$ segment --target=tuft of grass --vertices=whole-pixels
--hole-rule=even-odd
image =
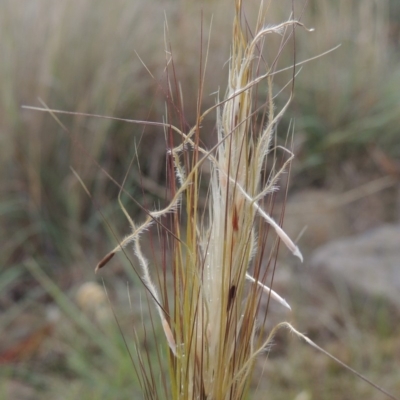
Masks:
[[[206,325],[200,323],[212,311],[232,321],[222,327],[220,318],[212,332],[225,332],[231,344],[236,345],[234,329],[264,352],[263,311],[257,314],[255,309],[271,295],[279,299],[271,290],[277,243],[268,226],[248,204],[258,204],[272,212],[275,193],[253,202],[245,196],[257,196],[257,178],[243,178],[257,141],[270,118],[271,95],[267,88],[268,78],[253,85],[258,67],[265,71],[275,62],[262,60],[258,47],[248,79],[249,88],[219,103],[219,133],[224,139],[213,149],[217,136],[210,125],[217,106],[201,119],[198,104],[211,107],[215,99],[207,95],[227,79],[221,66],[227,59],[228,28],[231,1],[206,2],[203,17],[205,27],[202,38],[209,39],[207,25],[212,10],[216,10],[214,21],[218,33],[210,39],[207,79],[197,77],[200,34],[194,26],[200,19],[200,2],[167,2],[70,0],[66,1],[32,0],[28,6],[7,0],[0,3],[1,48],[4,60],[0,67],[2,94],[0,98],[0,170],[2,265],[14,267],[34,258],[38,282],[41,268],[53,275],[57,266],[70,269],[73,259],[79,266],[78,279],[89,274],[89,264],[104,247],[100,223],[88,213],[92,204],[75,188],[76,182],[68,167],[73,164],[99,204],[106,203],[119,189],[93,166],[93,159],[99,159],[111,176],[120,176],[128,167],[124,164],[136,151],[135,139],[144,131],[113,121],[86,119],[81,114],[69,119],[71,138],[66,138],[60,127],[39,113],[20,112],[20,104],[34,104],[38,95],[47,104],[59,109],[136,118],[159,120],[164,112],[164,93],[151,101],[149,94],[161,87],[149,78],[137,60],[135,49],[154,76],[159,76],[165,68],[158,61],[163,48],[163,6],[174,27],[169,33],[174,46],[174,67],[178,69],[182,90],[178,88],[170,69],[168,122],[177,121],[180,153],[168,124],[164,125],[169,148],[168,173],[163,172],[164,141],[157,129],[147,125],[139,156],[141,172],[151,179],[141,179],[139,169],[131,171],[125,184],[132,196],[142,196],[141,186],[153,193],[143,201],[150,204],[164,192],[155,182],[168,175],[172,199],[181,190],[173,215],[157,215],[162,247],[168,250],[158,265],[168,279],[168,271],[175,271],[173,296],[160,275],[158,308],[172,349],[190,356],[187,364],[170,353],[171,382],[184,378],[176,366],[192,366],[188,371],[198,390],[206,381],[208,390],[214,387],[203,377],[210,376],[210,369],[198,355],[210,353]],[[324,51],[340,42],[345,42],[346,52],[336,52],[337,65],[331,71],[332,57],[324,58],[309,67],[310,74],[304,85],[304,71],[294,101],[303,114],[296,121],[307,137],[307,164],[316,155],[319,173],[327,158],[321,156],[321,150],[342,143],[378,140],[396,154],[396,146],[392,146],[398,124],[393,110],[398,102],[397,79],[391,68],[392,54],[385,35],[386,3],[381,1],[375,14],[370,2],[315,2],[311,1],[302,18],[318,28],[318,50]],[[74,328],[66,341],[73,344],[66,354],[74,376],[55,381],[73,398],[133,397],[138,387],[129,383],[132,378],[130,359],[119,334],[107,336],[102,344],[118,349],[112,357],[98,358],[86,350],[99,339],[96,330],[83,332],[81,327],[75,329],[80,341],[76,344]],[[139,356],[139,380],[148,397],[170,393],[171,388],[164,375],[159,376],[154,366],[168,364],[163,355],[136,334]],[[277,147],[284,142],[270,132],[273,142],[258,182],[266,189],[291,155]],[[227,283],[209,284],[208,297],[203,289],[208,278],[202,274],[211,259],[223,260],[217,277]],[[258,112],[240,115],[240,126],[224,130],[237,105],[236,101],[243,98]],[[201,211],[198,184],[207,182],[210,168],[216,192],[209,193],[209,213]],[[61,291],[47,291],[73,322],[83,318],[77,310],[68,314],[68,299],[60,296]],[[298,36],[298,60],[315,55],[314,41]],[[21,268],[0,274],[3,288],[18,286]],[[6,320],[14,318],[33,296],[30,290],[4,316]],[[239,351],[241,363],[248,359],[246,374],[251,376],[254,349]],[[117,206],[113,204],[104,214],[118,229],[122,224],[115,212]],[[213,293],[224,301],[227,309],[213,310],[208,301]],[[243,40],[236,48],[244,53],[254,34],[244,27]],[[337,78],[347,74],[349,95],[341,97]],[[250,261],[253,278],[265,285],[243,282],[243,272]],[[277,93],[292,78],[281,74],[273,77]],[[376,26],[373,40],[362,42],[362,34],[368,26]],[[371,67],[366,75],[369,81],[349,79],[367,65]],[[190,141],[181,137],[192,120],[197,121]],[[277,4],[269,10],[269,21],[281,21]],[[156,343],[162,342],[163,332],[146,328]],[[209,359],[230,360],[227,347]],[[275,102],[281,108],[292,94],[287,90]],[[246,317],[257,315],[258,320],[247,326],[240,313],[244,308]],[[214,209],[213,202],[225,190],[225,203]],[[50,288],[67,288],[63,274]],[[326,134],[330,128],[341,134],[332,143]],[[257,20],[252,2],[245,16],[250,20]],[[234,366],[220,385],[229,385],[229,376],[238,375]],[[211,257],[206,250],[216,247],[215,237],[223,243]],[[249,134],[242,144],[235,134],[243,130]],[[210,221],[219,216],[220,237]],[[343,110],[349,110],[352,124],[340,117]],[[374,100],[373,107],[365,106],[363,93]],[[284,66],[292,63],[283,52],[280,56]],[[240,248],[248,253],[241,259],[234,258]],[[227,277],[227,265],[234,265],[235,274]],[[81,145],[90,149],[90,156],[82,156]],[[202,85],[202,97],[196,94],[199,79]],[[160,160],[155,168],[150,164],[156,155]],[[197,378],[193,372],[204,371],[209,374]],[[345,153],[329,151],[341,160]],[[220,184],[225,172],[227,179],[225,189]],[[49,384],[48,376],[43,376],[40,385]],[[176,182],[174,168],[184,182]],[[375,62],[357,64],[358,58]],[[290,126],[283,114],[280,124]],[[333,74],[325,86],[323,76]],[[348,59],[354,60],[355,68],[349,68]],[[203,141],[212,150],[203,152]],[[177,228],[179,222],[186,222],[189,226]],[[338,21],[343,21],[343,29],[337,29]],[[275,48],[280,49],[281,41],[279,36]],[[95,352],[101,352],[101,345],[97,343]],[[231,160],[239,160],[240,170]],[[368,119],[371,109],[378,112]],[[298,367],[305,371],[309,362]],[[354,58],[354,45],[360,53]],[[183,317],[192,322],[186,327]],[[292,382],[299,376],[293,371]],[[221,162],[231,159],[229,166]],[[238,340],[238,348],[246,342]],[[221,220],[228,222],[222,229]],[[175,394],[181,389],[175,384]],[[252,219],[253,229],[247,224]]]
[[[167,115],[164,123],[129,121],[137,124],[156,125],[164,129],[168,150],[167,160],[170,201],[166,207],[156,210],[143,209],[147,216],[142,224],[134,222],[119,197],[119,202],[133,232],[127,236],[98,263],[96,271],[104,267],[117,253],[132,244],[137,263],[133,265],[157,311],[168,347],[169,381],[164,374],[156,375],[150,362],[147,369],[141,365],[141,384],[145,398],[156,399],[161,395],[174,399],[242,399],[248,395],[257,357],[268,352],[277,329],[286,328],[314,348],[391,398],[396,398],[316,344],[287,322],[278,323],[268,332],[266,327],[270,298],[290,309],[289,304],[271,288],[275,271],[277,252],[280,241],[302,261],[301,251],[265,209],[267,204],[273,205],[273,195],[280,177],[287,170],[293,155],[287,148],[278,144],[276,137],[277,126],[292,99],[295,76],[295,66],[288,84],[277,92],[274,87],[274,77],[285,71],[279,64],[280,56],[298,26],[305,28],[299,20],[291,19],[278,25],[264,26],[265,10],[261,6],[254,33],[250,30],[242,13],[242,0],[236,0],[227,92],[221,102],[217,96],[216,105],[202,112],[202,102],[208,54],[208,48],[201,52],[198,95],[196,124],[187,130],[184,114],[182,92],[176,80],[173,53],[167,42]],[[144,232],[155,224],[158,228],[166,249],[162,271],[157,274],[159,286],[151,278],[148,259],[141,245]],[[211,112],[215,112],[217,143],[210,149],[206,149],[201,142],[202,123]],[[266,36],[280,35],[280,42],[273,56],[263,51]],[[209,171],[205,209],[199,206],[205,163]],[[276,108],[275,100],[288,85],[290,94],[281,108]],[[267,243],[268,231],[266,225],[276,234],[275,246]],[[260,305],[266,293],[268,300],[264,313],[260,313]],[[263,90],[266,95],[266,101],[258,101]],[[167,285],[169,273],[173,284]],[[176,135],[180,139],[176,145]],[[158,355],[161,364],[162,356]]]
[[[137,271],[156,307],[169,348],[169,363],[170,379],[167,384],[161,377],[168,399],[240,399],[246,396],[257,356],[266,352],[270,345],[273,334],[265,336],[264,323],[268,313],[260,314],[260,303],[265,295],[290,309],[288,303],[270,288],[275,267],[278,243],[281,239],[292,253],[302,260],[301,252],[280,226],[265,210],[265,197],[270,200],[281,174],[286,171],[292,158],[292,152],[276,144],[276,128],[291,100],[294,76],[288,85],[290,94],[285,105],[277,111],[275,107],[274,76],[279,73],[278,62],[280,55],[297,26],[304,26],[298,21],[292,20],[273,26],[264,26],[264,11],[261,7],[254,34],[243,27],[242,3],[236,0],[228,83],[225,99],[204,112],[200,111],[205,73],[201,64],[197,122],[188,132],[169,122],[174,111],[181,115],[183,101],[179,92],[169,91],[167,97],[177,99],[169,105],[168,119],[163,125],[169,148],[169,178],[170,203],[161,210],[147,211],[145,222],[138,224],[134,222],[120,200],[121,206],[130,224],[132,232],[98,264],[96,270],[102,268],[116,253],[132,243],[138,264]],[[162,297],[150,276],[148,260],[142,249],[140,237],[155,223],[165,231],[165,245],[171,255],[164,264],[164,274],[159,273],[159,280],[163,293]],[[200,142],[201,123],[210,112],[216,113],[217,144],[212,149],[205,149]],[[200,189],[204,177],[202,166],[207,163],[210,168],[206,206],[203,210],[199,207]],[[269,35],[276,35],[281,39],[277,54],[270,59],[263,51],[264,42]],[[150,370],[150,378],[144,372],[142,381],[146,398],[159,398],[153,382],[157,379]],[[266,225],[274,230],[277,239],[271,249],[266,248],[268,232]],[[254,97],[265,83],[266,100],[259,104]],[[172,276],[172,288],[166,284],[167,269]],[[162,223],[165,216],[170,216],[168,228]],[[175,146],[173,132],[181,138]],[[270,162],[272,169],[261,174]],[[167,64],[174,64],[175,59],[167,59]],[[173,81],[169,81],[169,88],[173,87]],[[187,225],[182,227],[183,217]]]

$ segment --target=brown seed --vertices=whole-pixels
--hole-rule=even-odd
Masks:
[[[110,252],[98,263],[95,269],[95,272],[102,268],[112,259],[115,254],[115,252]]]

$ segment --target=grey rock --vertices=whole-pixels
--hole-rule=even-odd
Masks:
[[[384,298],[400,309],[400,225],[385,225],[357,236],[334,241],[318,248],[313,254],[310,261],[312,267],[320,273],[337,282],[343,282],[351,289],[357,290],[368,296]]]

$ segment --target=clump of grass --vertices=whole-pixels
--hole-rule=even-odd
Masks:
[[[168,109],[168,122],[151,124],[164,127],[169,147],[169,186],[171,203],[159,211],[146,211],[147,217],[143,223],[136,224],[121,203],[122,208],[131,226],[132,234],[127,237],[99,263],[97,269],[101,268],[120,250],[132,242],[139,265],[139,274],[157,310],[169,349],[170,383],[165,384],[165,377],[160,378],[164,387],[173,399],[240,399],[246,396],[257,356],[268,350],[274,332],[282,326],[287,327],[317,349],[321,349],[287,323],[278,324],[269,334],[263,330],[267,314],[260,314],[261,298],[266,295],[289,308],[288,303],[271,289],[272,280],[267,284],[268,272],[274,272],[277,244],[281,239],[296,257],[302,258],[299,250],[282,228],[264,209],[273,203],[273,196],[279,178],[287,168],[293,156],[289,150],[276,144],[276,128],[292,97],[292,89],[283,107],[277,111],[274,104],[276,95],[273,84],[279,57],[289,37],[294,36],[294,28],[303,24],[293,19],[273,27],[265,27],[261,10],[254,35],[244,29],[241,1],[237,0],[227,94],[225,99],[203,113],[200,108],[203,91],[204,76],[201,72],[197,120],[193,128],[186,131],[182,113],[182,97],[177,89],[176,101],[169,104],[181,118],[179,127],[172,124],[172,113]],[[142,249],[140,238],[153,223],[164,229],[165,245],[171,253],[171,258],[165,256],[164,271],[159,275],[162,292],[153,282],[149,272],[149,263]],[[217,115],[217,145],[208,150],[202,146],[200,138],[202,123],[214,111]],[[143,373],[141,383],[146,398],[157,398],[159,392],[150,357],[147,352],[149,371],[145,369],[139,352],[139,364]],[[263,55],[262,46],[266,35],[280,34],[282,39],[275,57],[270,61]],[[200,186],[205,174],[202,168],[207,163],[211,170],[205,212],[200,209]],[[268,227],[273,227],[277,241],[270,251],[265,249]],[[260,105],[255,98],[265,84],[266,101]],[[172,280],[171,294],[167,285],[167,269],[171,270]],[[169,87],[168,97],[172,99],[173,81],[168,81]],[[181,139],[177,146],[172,135],[178,135]],[[293,89],[294,73],[288,88]],[[185,229],[180,225],[186,220]],[[173,64],[172,57],[167,64]]]
[[[281,227],[265,210],[265,199],[272,196],[282,173],[287,170],[293,155],[288,149],[277,145],[275,138],[277,126],[292,98],[295,73],[289,83],[290,95],[281,109],[276,110],[274,102],[276,94],[273,83],[280,54],[297,27],[304,25],[295,19],[273,26],[264,26],[264,12],[261,7],[254,34],[244,30],[241,0],[236,0],[228,83],[225,99],[206,111],[201,113],[202,85],[206,76],[201,69],[197,122],[186,134],[182,115],[181,126],[172,125],[172,113],[168,111],[168,121],[159,125],[164,127],[169,147],[169,188],[171,201],[164,209],[147,212],[147,217],[141,225],[134,222],[120,201],[121,206],[133,231],[97,265],[97,269],[102,268],[117,252],[132,243],[139,264],[142,281],[155,304],[169,349],[170,385],[164,384],[172,399],[242,399],[248,392],[256,358],[270,347],[274,332],[281,327],[287,327],[313,347],[344,365],[285,322],[279,324],[267,335],[264,329],[268,308],[263,316],[260,311],[261,298],[266,295],[290,309],[288,303],[271,289],[272,283],[267,284],[268,266],[274,273],[276,252],[270,251],[266,268],[263,261],[266,243],[265,225],[272,227],[278,241],[283,241],[292,253],[303,260],[298,248]],[[164,274],[159,274],[162,290],[162,296],[150,276],[149,263],[141,247],[140,237],[154,223],[166,230],[164,245],[170,249],[171,257],[165,257]],[[204,149],[200,139],[202,123],[211,112],[216,112],[217,145],[210,149]],[[282,37],[276,56],[270,62],[262,51],[265,37],[278,34]],[[202,168],[207,162],[210,170],[206,206],[203,212],[199,204],[201,183],[205,175]],[[150,365],[150,379],[145,379],[148,375],[144,371],[142,383],[148,398],[156,398],[155,382]],[[265,85],[266,100],[260,106],[255,99],[261,84]],[[178,114],[183,111],[181,92],[177,90],[177,101],[170,103]],[[167,286],[167,268],[172,273],[172,289]],[[173,99],[172,82],[168,81],[169,87],[168,98]],[[180,137],[179,145],[174,144],[174,134]],[[163,224],[169,215],[169,228]],[[173,66],[173,58],[166,61]],[[273,166],[266,171],[268,164]]]
[[[254,37],[243,29],[242,3],[238,0],[235,5],[236,11],[233,29],[233,41],[229,66],[229,81],[225,99],[202,114],[199,109],[196,125],[187,132],[168,123],[163,124],[167,134],[177,133],[181,138],[179,145],[172,145],[169,151],[170,160],[176,176],[170,178],[171,203],[160,211],[149,211],[145,222],[139,225],[134,222],[121,204],[131,226],[132,233],[101,261],[97,268],[103,267],[117,251],[132,243],[139,263],[142,279],[156,306],[170,350],[171,399],[239,399],[244,397],[248,389],[256,357],[268,348],[271,338],[265,336],[259,308],[262,296],[269,296],[289,309],[289,304],[267,285],[267,268],[263,268],[263,255],[267,236],[261,237],[258,227],[268,224],[294,255],[302,259],[301,252],[276,221],[265,211],[263,204],[265,197],[273,194],[280,176],[287,168],[292,156],[290,151],[274,143],[276,128],[291,99],[277,112],[275,108],[273,82],[279,55],[296,26],[303,25],[298,21],[290,20],[279,25],[267,27],[263,24],[264,12],[261,8]],[[141,248],[140,236],[155,222],[161,224],[160,219],[172,213],[169,235],[171,253],[172,295],[164,294],[162,299],[149,274],[148,261]],[[212,112],[216,113],[217,145],[210,150],[201,147],[200,136],[202,120]],[[266,35],[283,35],[278,55],[270,62],[263,58],[261,52]],[[202,212],[199,206],[200,184],[203,177],[201,168],[207,162],[211,168],[206,210]],[[266,84],[266,101],[260,106],[253,100],[261,82]],[[271,158],[274,166],[265,176],[261,173]],[[284,161],[280,167],[276,167],[279,151]],[[273,266],[274,252],[270,252],[268,264]],[[181,228],[182,214],[185,213],[186,227]],[[203,94],[200,87],[199,104]],[[248,273],[251,266],[255,275]]]

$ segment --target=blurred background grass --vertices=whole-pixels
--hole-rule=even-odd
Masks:
[[[38,97],[51,108],[62,110],[144,120],[162,121],[165,114],[165,20],[168,24],[168,39],[171,43],[177,78],[182,87],[186,122],[190,125],[195,121],[200,60],[201,27],[204,42],[211,40],[203,103],[204,108],[215,104],[215,90],[225,91],[233,9],[230,1],[160,0],[156,1],[100,0],[32,0],[28,2],[5,0],[0,3],[0,84],[0,218],[1,266],[0,279],[1,335],[8,338],[3,345],[3,356],[10,349],[16,350],[1,362],[2,384],[9,390],[26,390],[28,398],[77,398],[131,398],[139,387],[120,334],[112,322],[107,329],[88,319],[74,302],[74,294],[83,282],[94,280],[94,266],[116,241],[96,209],[100,209],[114,231],[125,234],[127,225],[116,202],[118,187],[98,168],[97,162],[118,182],[122,182],[137,149],[138,158],[127,176],[126,187],[132,196],[151,205],[162,200],[165,175],[165,142],[162,130],[108,120],[78,116],[59,116],[69,131],[64,131],[49,114],[21,109],[22,105],[41,106]],[[291,186],[293,192],[311,188],[325,188],[339,193],[389,173],[373,155],[376,148],[391,162],[400,159],[400,90],[400,6],[397,0],[310,0],[301,19],[315,29],[313,35],[298,31],[296,51],[297,62],[312,57],[341,44],[339,49],[304,66],[296,82],[295,100],[282,123],[282,132],[295,120],[295,161],[293,165]],[[133,323],[126,288],[113,278],[129,275],[134,289],[139,286],[127,260],[120,259],[121,268],[106,273],[113,300],[129,332]],[[276,23],[290,17],[291,1],[272,2],[267,23]],[[52,325],[52,307],[55,303],[61,314],[62,335],[51,333],[45,328]],[[245,10],[251,27],[259,7],[259,0],[245,1]],[[71,171],[70,165],[78,172],[92,194],[94,202],[89,199]],[[204,121],[210,132],[202,138],[207,144],[213,144],[212,121]],[[392,221],[399,217],[393,207],[381,218]],[[133,217],[140,216],[140,209],[131,202],[128,207]],[[282,59],[282,67],[292,63],[290,50]],[[37,339],[28,351],[21,338]],[[277,90],[287,82],[287,76],[277,77]],[[315,393],[321,394],[319,383],[315,381]],[[208,34],[212,14],[213,18],[210,38]],[[146,71],[139,56],[155,78]],[[137,337],[137,343],[143,343],[144,337]],[[150,358],[158,352],[149,350]]]

